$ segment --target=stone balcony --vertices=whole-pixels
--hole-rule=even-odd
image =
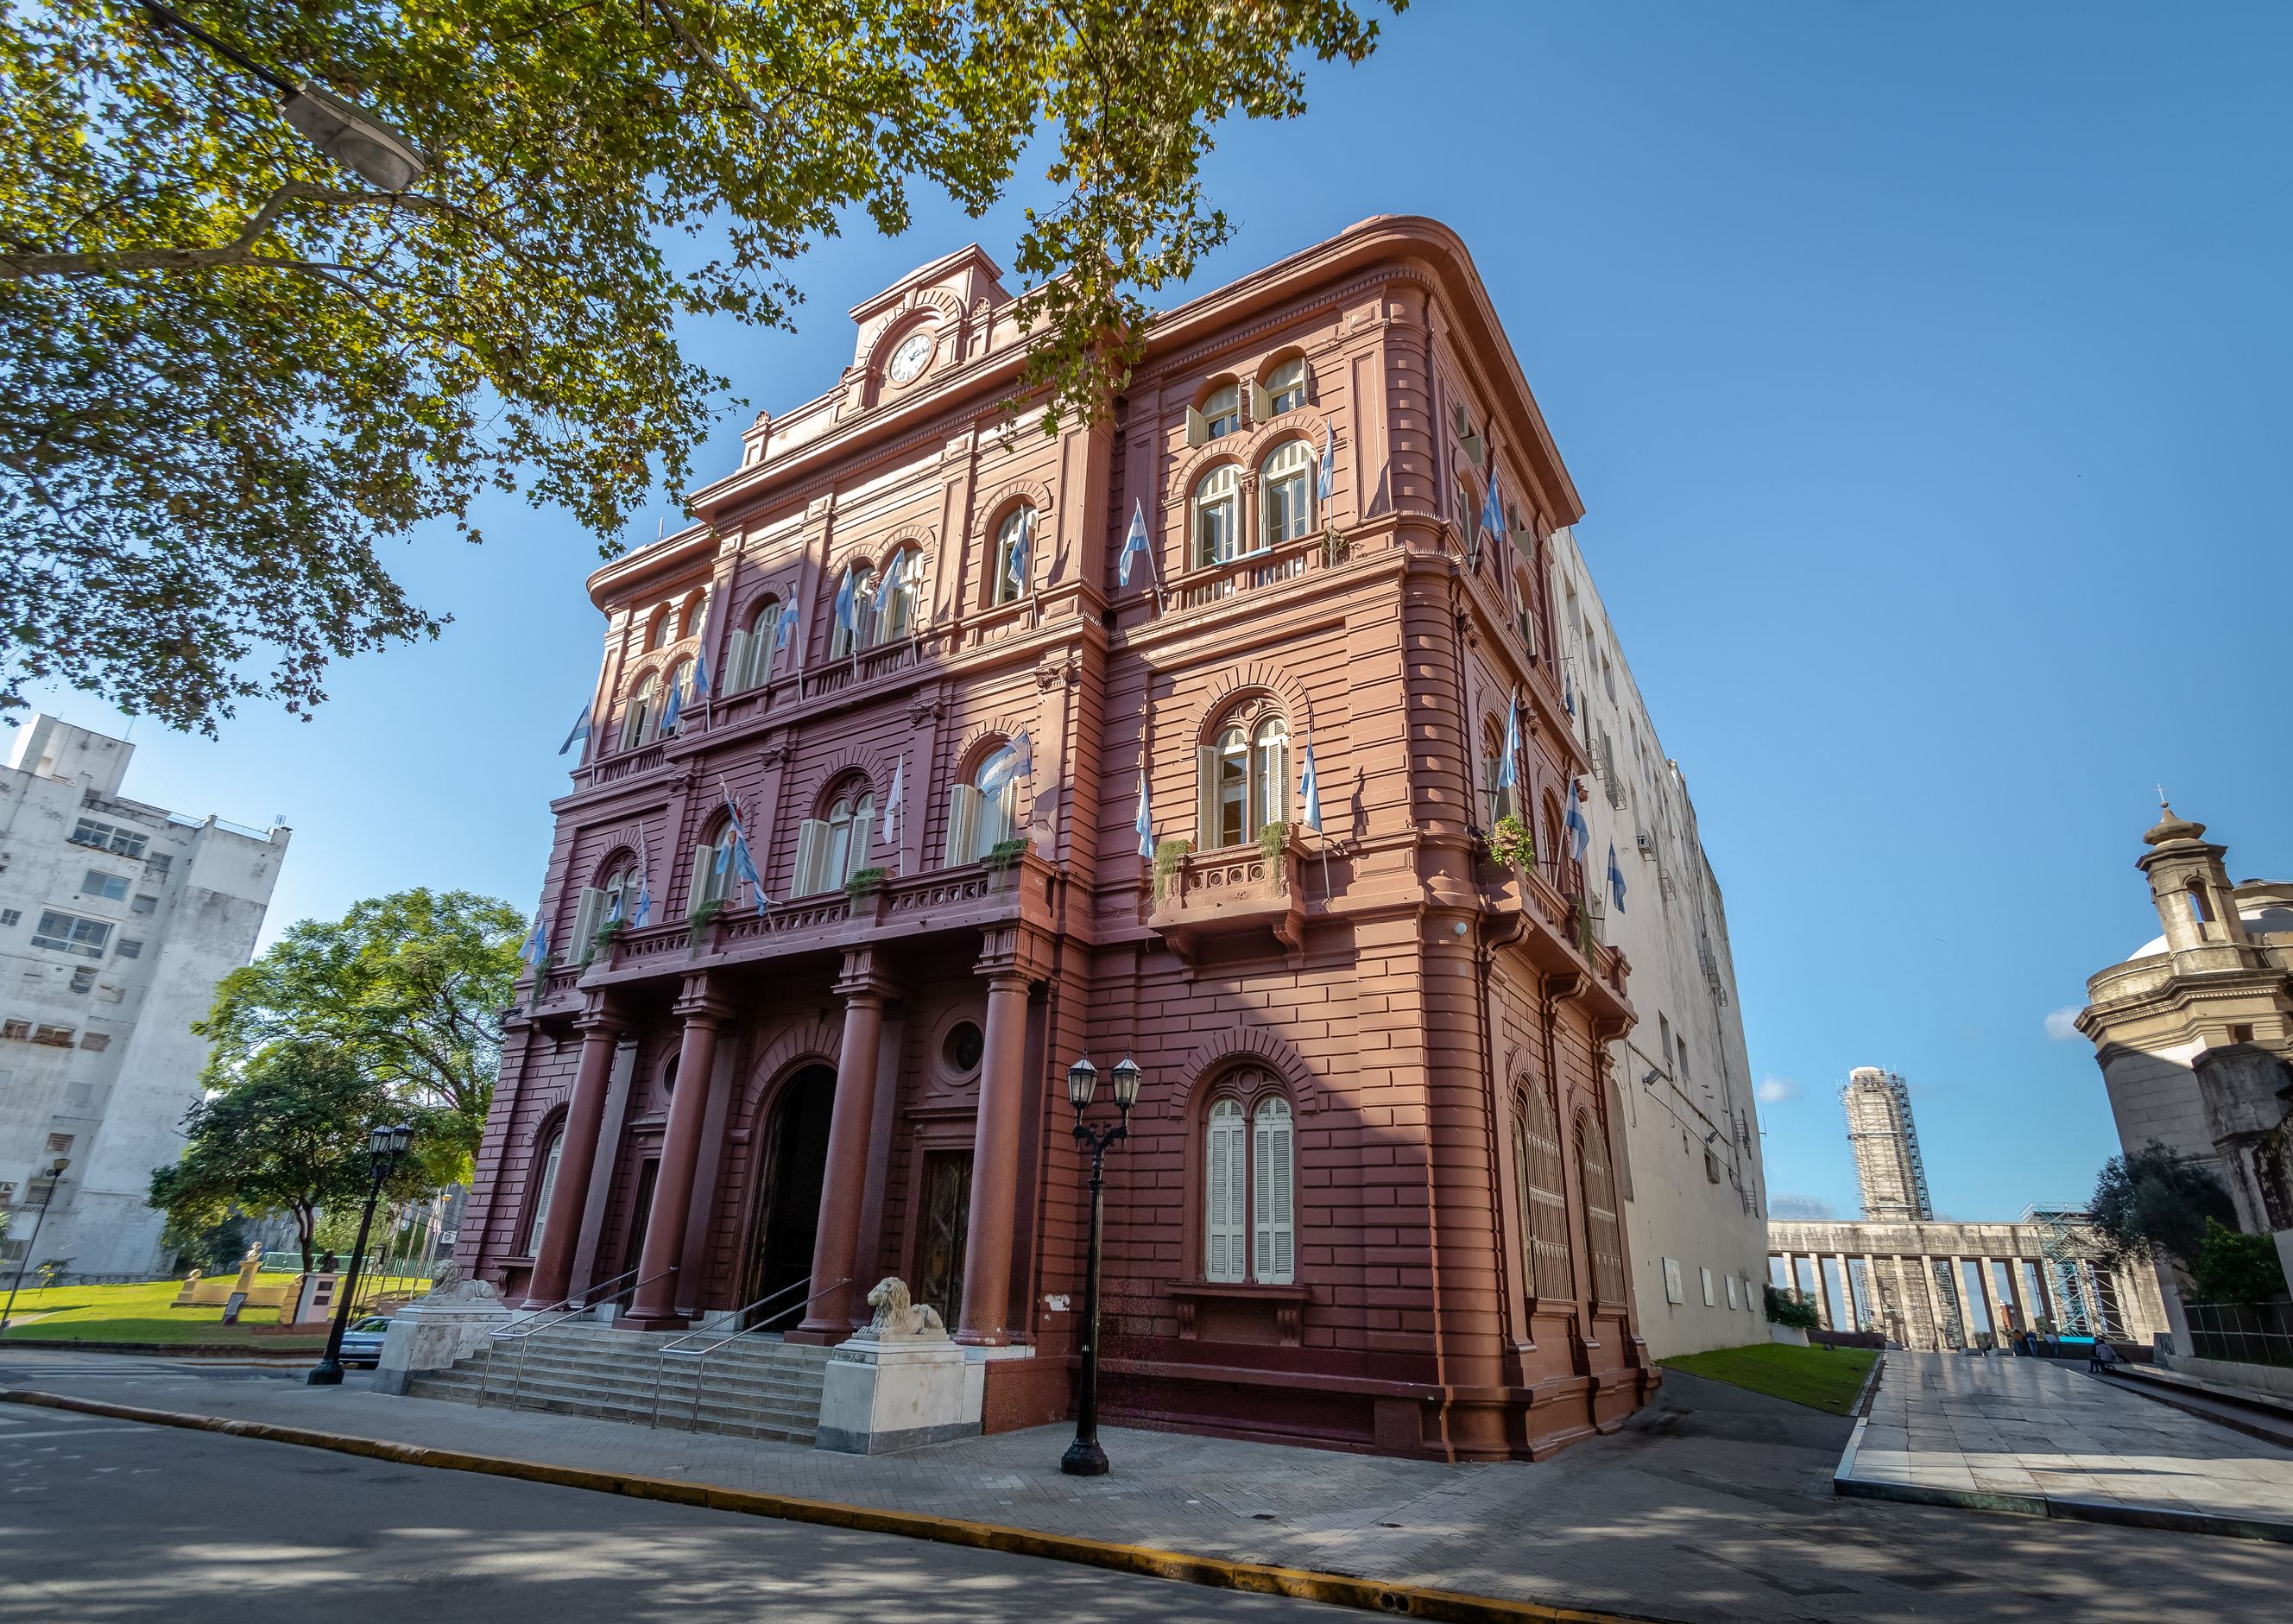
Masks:
[[[1250,937],[1268,935],[1294,962],[1303,954],[1305,901],[1299,874],[1304,853],[1295,832],[1289,834],[1270,863],[1265,849],[1254,844],[1187,855],[1161,876],[1151,900],[1146,922],[1188,962],[1197,962],[1213,938],[1234,938],[1243,946]]]
[[[1052,889],[1062,879],[1056,866],[1031,851],[1001,872],[981,863],[909,876],[887,876],[878,887],[854,898],[840,891],[775,902],[760,914],[750,905],[729,905],[697,929],[685,918],[620,933],[584,966],[555,967],[532,1012],[547,1018],[577,1013],[587,992],[711,969],[728,969],[806,954],[827,954],[887,940],[1024,922],[1049,930],[1053,923]]]

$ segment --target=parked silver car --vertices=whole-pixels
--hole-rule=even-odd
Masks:
[[[340,1350],[341,1363],[346,1367],[361,1366],[374,1367],[378,1364],[390,1320],[387,1316],[365,1316],[352,1322],[344,1331]]]

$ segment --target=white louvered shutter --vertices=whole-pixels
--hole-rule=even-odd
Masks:
[[[604,891],[596,888],[584,887],[579,889],[570,958],[574,962],[587,962],[594,954],[594,936],[599,926],[604,898]]]
[[[750,686],[749,671],[749,638],[748,633],[736,629],[730,634],[725,662],[725,691],[728,695],[743,691]]]
[[[1272,395],[1260,383],[1252,380],[1248,390],[1253,424],[1262,425],[1275,416]]]
[[[1244,1186],[1246,1170],[1244,1116],[1240,1103],[1230,1099],[1217,1101],[1211,1109],[1207,1132],[1205,1167],[1206,1206],[1204,1278],[1211,1281],[1241,1281],[1244,1277]]]
[[[1219,763],[1219,752],[1213,745],[1197,747],[1197,830],[1194,847],[1197,853],[1214,849],[1220,844],[1218,794]]]
[[[797,896],[810,896],[826,888],[822,880],[829,841],[830,825],[822,820],[806,819],[800,823],[796,854],[792,889]]]
[[[1186,416],[1187,443],[1191,447],[1206,443],[1210,437],[1207,419],[1196,408],[1187,407]]]
[[[694,847],[689,891],[688,915],[697,912],[711,897],[715,880],[714,868],[716,851],[711,844],[701,844]]]
[[[944,866],[960,866],[976,860],[977,834],[983,798],[976,787],[958,784],[950,790]]]
[[[1254,1125],[1253,1225],[1254,1249],[1253,1278],[1262,1284],[1288,1284],[1294,1276],[1294,1191],[1292,1119],[1287,1101],[1268,1098],[1259,1106]]]

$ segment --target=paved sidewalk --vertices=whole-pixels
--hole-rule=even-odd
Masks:
[[[1675,1373],[1631,1427],[1539,1464],[1455,1467],[1115,1428],[1104,1435],[1115,1471],[1103,1480],[1066,1479],[1056,1468],[1067,1434],[1047,1427],[873,1459],[590,1420],[263,1381],[214,1383],[158,1370],[140,1378],[18,1377],[19,1361],[0,1354],[0,1385],[79,1393],[128,1404],[331,1430],[361,1436],[907,1510],[1517,1599],[1682,1620],[2056,1620],[2069,1612],[2091,1624],[2204,1617],[2212,1624],[2281,1624],[2293,1582],[2293,1548],[1834,1498],[1830,1477],[1851,1424],[1809,1409]]]
[[[1866,1426],[1840,1469],[1840,1490],[1987,1508],[2242,1532],[2293,1541],[2293,1451],[2224,1427],[2058,1363],[2039,1360],[1892,1352]]]

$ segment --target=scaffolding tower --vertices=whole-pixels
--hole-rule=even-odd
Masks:
[[[1878,1068],[1859,1068],[1852,1071],[1840,1096],[1856,1161],[1865,1219],[1871,1221],[1932,1222],[1934,1214],[1904,1078]]]
[[[2101,1272],[2093,1267],[2099,1250],[2090,1230],[2090,1216],[2086,1208],[2064,1206],[2027,1207],[2022,1222],[2036,1230],[2040,1246],[2046,1291],[2054,1303],[2056,1334],[2080,1336],[2110,1335],[2113,1329],[2109,1308],[2103,1299]]]

